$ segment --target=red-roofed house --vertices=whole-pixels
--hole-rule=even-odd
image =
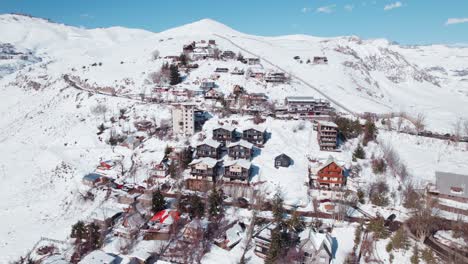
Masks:
[[[146,232],[144,238],[146,240],[168,240],[171,234],[175,229],[180,219],[180,213],[176,210],[166,209],[156,213],[148,222],[149,228]]]

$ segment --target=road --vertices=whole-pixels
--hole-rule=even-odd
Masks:
[[[328,100],[340,108],[349,113],[355,116],[357,116],[355,112],[344,105],[338,101],[337,101],[319,89],[303,79],[302,78],[287,71],[280,66],[261,56],[237,44],[230,39],[221,35],[215,34],[214,35],[216,36],[227,41],[234,46],[238,48],[244,52],[258,58],[276,68],[286,74],[292,76],[290,77],[299,81],[308,87],[314,90]]]

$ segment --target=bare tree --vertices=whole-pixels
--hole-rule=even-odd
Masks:
[[[417,135],[425,129],[426,118],[424,114],[419,112],[414,120],[414,125],[416,129]]]
[[[453,123],[452,132],[453,136],[452,140],[457,143],[460,141],[462,134],[462,129],[463,123],[462,125],[463,120],[460,118],[459,118]]]
[[[103,121],[107,120],[106,119],[106,114],[108,110],[107,106],[101,103],[100,103],[95,106],[91,108],[91,112],[95,115],[102,115],[103,117]]]

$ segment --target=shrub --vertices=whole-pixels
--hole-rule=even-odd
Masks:
[[[383,174],[386,170],[386,165],[384,160],[382,159],[373,159],[372,162],[372,168],[374,173],[377,174]]]
[[[431,249],[426,249],[422,251],[421,257],[424,261],[425,263],[430,264],[436,264],[437,262],[437,261]]]
[[[372,204],[379,206],[386,206],[389,204],[389,200],[387,196],[389,191],[388,185],[383,181],[379,181],[371,184],[369,188],[369,198]]]
[[[389,235],[389,233],[385,226],[384,227],[385,222],[383,218],[379,217],[380,218],[372,219],[370,222],[368,227],[370,232],[373,232],[376,239],[384,239],[388,237]]]
[[[403,228],[401,228],[397,230],[397,231],[393,236],[391,240],[391,242],[393,246],[393,248],[398,249],[405,249],[405,250],[409,249],[410,243],[407,235]]]
[[[386,250],[389,254],[392,250],[393,248],[393,245],[391,241],[386,245]]]

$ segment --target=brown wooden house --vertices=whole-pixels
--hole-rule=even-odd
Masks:
[[[253,127],[243,130],[242,135],[242,139],[251,143],[257,146],[261,146],[265,143],[266,139],[266,130],[262,128],[256,127]]]
[[[213,133],[212,139],[222,143],[230,142],[234,141],[236,132],[236,128],[228,126],[224,126],[213,129],[212,135]]]
[[[234,159],[245,159],[249,160],[252,158],[253,154],[253,144],[244,140],[239,140],[241,141],[234,142],[230,144],[227,146],[228,150],[228,156]]]
[[[248,182],[250,178],[251,172],[251,164],[248,160],[242,159],[239,160],[229,161],[224,164],[224,177],[225,181],[235,181]]]
[[[211,139],[207,139],[202,143],[196,146],[196,157],[199,158],[207,157],[215,159],[220,159],[221,155],[221,143]]]
[[[190,172],[191,176],[196,178],[197,179],[203,179],[209,181],[215,182],[218,178],[221,173],[221,162],[215,159],[211,158],[200,158],[194,160],[189,164],[190,168]]]

